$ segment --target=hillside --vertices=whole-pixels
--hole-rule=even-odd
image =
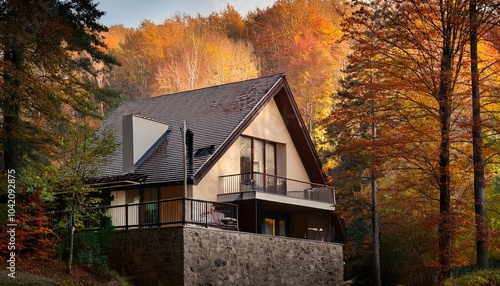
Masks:
[[[66,265],[62,262],[56,259],[49,259],[32,258],[20,260],[16,266],[16,280],[7,276],[7,272],[4,267],[0,271],[0,285],[31,285],[35,286],[72,285],[78,286],[81,285],[129,285],[120,276],[113,272],[101,273],[91,267],[80,265],[75,265],[71,275],[66,274]]]

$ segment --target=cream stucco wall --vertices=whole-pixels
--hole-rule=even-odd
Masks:
[[[259,114],[249,126],[241,133],[244,135],[262,139],[282,144],[286,149],[286,174],[282,176],[292,179],[303,181],[310,181],[296,148],[282,118],[274,100],[272,100]],[[193,185],[193,198],[204,200],[217,201],[217,196],[221,192],[220,180],[220,176],[236,174],[240,174],[240,139],[238,138],[234,143],[197,185]]]
[[[219,176],[235,174],[240,174],[240,139],[238,138],[235,142],[219,160],[203,178],[199,183],[193,186],[193,198],[196,199],[212,201],[217,201],[217,194],[221,191],[220,180]]]
[[[286,177],[292,179],[303,181],[310,181],[299,155],[276,104],[273,99],[242,134],[249,136],[279,143],[286,145]]]
[[[126,204],[126,195],[125,191],[112,191],[111,194],[112,197],[113,195],[113,199],[111,202],[111,206],[120,205],[122,205]]]

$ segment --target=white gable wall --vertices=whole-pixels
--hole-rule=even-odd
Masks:
[[[137,162],[162,135],[168,130],[169,126],[163,123],[144,118],[132,114],[123,117],[123,172],[134,172],[134,166]]]
[[[134,165],[138,161],[153,144],[168,130],[169,126],[163,123],[157,122],[144,118],[134,116],[132,117],[133,139],[133,145]]]
[[[272,100],[260,113],[242,134],[248,136],[262,139],[283,144],[286,148],[286,178],[309,182],[310,180],[301,160],[298,152],[286,127],[274,100]],[[198,184],[193,186],[193,198],[197,199],[215,201],[217,200],[217,194],[223,190],[220,184],[220,176],[238,174],[240,173],[240,139],[238,138],[234,143],[203,178]]]

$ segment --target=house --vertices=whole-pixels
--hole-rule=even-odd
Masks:
[[[343,285],[343,259],[342,244],[345,234],[342,220],[335,211],[335,193],[332,187],[325,185],[325,176],[311,139],[300,116],[284,74],[277,74],[259,78],[200,89],[122,103],[102,124],[101,130],[111,129],[120,148],[100,165],[101,175],[88,183],[101,190],[107,206],[99,214],[106,214],[115,228],[111,245],[108,251],[112,268],[126,275],[133,276],[139,285]]]
[[[331,242],[343,242],[344,232],[342,221],[335,212],[335,194],[333,188],[325,185],[325,176],[311,139],[300,116],[284,74],[277,74],[259,78],[200,89],[122,103],[102,124],[101,129],[112,129],[120,146],[107,163],[101,165],[101,177],[92,181],[92,185],[103,191],[110,206],[108,210],[114,226],[118,228],[128,228],[182,223],[254,233]]]

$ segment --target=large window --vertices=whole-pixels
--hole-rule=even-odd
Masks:
[[[243,136],[241,137],[240,154],[240,165],[242,174],[247,173],[261,173],[271,175],[276,175],[276,143],[267,141],[260,139]]]
[[[240,164],[243,184],[251,184],[251,188],[258,188],[270,192],[277,192],[277,185],[278,181],[276,177],[277,173],[277,143],[251,137],[241,136],[240,155]]]

